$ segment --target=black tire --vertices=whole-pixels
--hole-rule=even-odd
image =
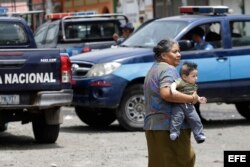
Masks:
[[[60,127],[60,125],[48,125],[45,120],[45,116],[42,114],[38,114],[40,115],[36,115],[32,121],[32,124],[34,136],[37,142],[40,143],[55,143],[59,135]]]
[[[244,117],[248,120],[250,120],[250,102],[240,102],[235,104],[236,108],[240,115]]]
[[[198,103],[197,103],[193,106],[195,106],[196,111],[198,114],[200,118],[202,123],[206,123],[207,121],[201,114],[200,108],[200,104]]]
[[[6,122],[5,124],[1,124],[0,127],[0,132],[3,132],[7,130],[7,126],[8,124]]]
[[[143,90],[143,85],[141,84],[137,84],[127,88],[125,91],[125,93],[121,101],[119,108],[117,112],[117,118],[120,125],[125,129],[130,131],[143,130],[144,121],[145,111],[145,100]]]
[[[76,114],[77,114],[81,121],[92,127],[106,127],[113,123],[116,119],[115,110],[113,109],[94,109],[86,107],[76,106],[75,109]]]

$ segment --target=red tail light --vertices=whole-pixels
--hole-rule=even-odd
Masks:
[[[82,53],[90,52],[91,50],[91,48],[85,47],[87,48],[83,48]]]
[[[71,67],[71,63],[68,55],[61,55],[60,59],[61,63],[61,79],[62,83],[71,83],[72,75]]]

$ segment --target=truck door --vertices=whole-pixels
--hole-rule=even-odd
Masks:
[[[247,94],[248,96],[250,93],[250,68],[249,64],[250,60],[250,20],[236,19],[228,22],[229,26],[228,27],[230,28],[228,32],[230,34],[231,38],[229,45],[231,45],[231,49],[228,49],[228,53],[230,57],[230,70],[232,89],[232,96],[235,96],[245,98]]]
[[[196,63],[198,66],[198,87],[199,85],[198,93],[202,96],[206,96],[209,100],[211,102],[226,98],[230,95],[230,62],[228,56],[225,52],[223,48],[223,34],[221,33],[223,28],[220,22],[214,22],[210,23],[198,25],[192,28],[182,39],[188,39],[192,41],[194,37],[191,33],[193,29],[197,29],[197,27],[201,28],[204,32],[203,38],[203,42],[208,43],[210,47],[204,48],[206,47],[199,47],[195,48],[196,43],[191,50],[181,52],[182,57],[182,61],[190,61]]]

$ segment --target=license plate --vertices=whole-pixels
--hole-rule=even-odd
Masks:
[[[0,95],[0,104],[4,105],[8,105],[19,104],[20,102],[20,96],[18,95]]]

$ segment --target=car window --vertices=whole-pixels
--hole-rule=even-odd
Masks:
[[[70,39],[77,40],[77,39],[82,41],[87,40],[87,41],[96,40],[113,40],[112,36],[113,36],[114,33],[119,33],[120,29],[119,28],[120,26],[118,22],[74,22],[69,22],[65,24],[65,35],[66,39]]]
[[[233,47],[250,46],[250,21],[231,21],[230,23],[232,42],[232,47]]]
[[[27,44],[28,42],[28,38],[26,33],[22,26],[19,24],[15,24],[4,22],[0,22],[0,44],[3,45],[14,45]]]
[[[149,23],[145,26],[142,27],[137,31],[121,45],[127,46],[131,46],[131,47],[135,46],[146,47],[154,47],[160,40],[168,38],[175,38],[175,36],[179,34],[188,24],[187,22],[181,21],[156,21]]]

